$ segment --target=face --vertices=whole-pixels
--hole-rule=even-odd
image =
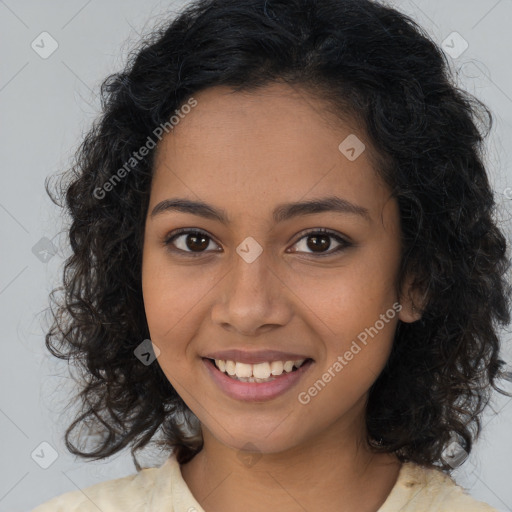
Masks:
[[[314,97],[279,83],[251,93],[234,92],[224,87],[211,88],[194,96],[197,104],[158,145],[145,230],[142,281],[145,309],[152,341],[161,352],[156,362],[213,440],[238,450],[250,443],[263,453],[275,453],[303,445],[327,431],[347,432],[362,425],[367,392],[387,361],[398,320],[414,320],[396,288],[400,258],[400,218],[397,204],[370,164],[367,146],[360,152],[366,136],[353,125],[329,118],[328,107]]]

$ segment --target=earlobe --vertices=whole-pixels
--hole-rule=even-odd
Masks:
[[[410,302],[405,304],[401,303],[402,307],[399,314],[399,319],[406,323],[412,323],[420,319],[422,315],[421,313],[411,300]]]
[[[425,306],[425,298],[421,296],[420,292],[417,288],[413,289],[412,277],[407,279],[400,296],[400,303],[402,307],[398,316],[400,320],[407,323],[411,323],[419,320],[422,316],[422,311]]]

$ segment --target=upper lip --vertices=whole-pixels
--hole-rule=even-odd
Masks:
[[[204,355],[203,358],[224,360],[225,361],[229,360],[249,364],[255,364],[264,362],[283,361],[293,361],[303,359],[309,359],[309,356],[303,355],[304,354],[291,353],[273,350],[267,350],[249,351],[237,349],[232,349],[213,352]]]

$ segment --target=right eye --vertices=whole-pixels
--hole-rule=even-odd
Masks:
[[[188,255],[195,257],[205,253],[212,243],[217,245],[207,233],[201,230],[197,229],[182,228],[172,232],[165,238],[164,243],[168,250],[174,253],[183,253],[179,255]],[[219,252],[217,250],[213,252]]]

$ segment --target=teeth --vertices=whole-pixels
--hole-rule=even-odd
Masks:
[[[269,378],[271,373],[270,370],[270,364],[267,362],[262,362],[264,363],[260,363],[252,365],[252,372],[254,377],[260,379],[265,379]]]
[[[274,361],[270,363],[270,368],[272,376],[273,375],[281,375],[283,372],[283,362],[279,361]]]
[[[246,382],[263,382],[273,380],[273,377],[281,375],[283,372],[290,373],[294,367],[298,368],[304,363],[305,359],[282,361],[265,362],[254,364],[249,364],[227,360],[227,361],[216,359],[215,364],[219,370],[238,380]]]
[[[294,366],[294,361],[286,361],[284,364],[284,371],[287,372],[291,372]]]
[[[252,365],[238,362],[236,362],[235,373],[237,377],[243,377],[248,378],[252,376],[253,375],[252,370]]]
[[[231,361],[226,361],[225,366],[225,371],[231,376],[235,376],[236,366],[235,362]]]

